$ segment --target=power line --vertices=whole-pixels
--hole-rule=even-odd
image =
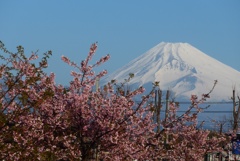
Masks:
[[[233,104],[233,102],[202,102],[204,103],[199,103],[202,104]],[[182,104],[193,104],[190,102],[181,102],[175,101],[181,105]],[[162,103],[165,104],[167,103],[163,101]]]
[[[200,105],[203,104],[233,104],[233,102],[231,101],[227,101],[223,102],[206,102],[200,103]],[[183,104],[187,104],[191,105],[192,103],[193,102],[185,101],[180,102],[182,101],[175,101],[175,103],[179,103],[180,105]],[[161,102],[162,104],[166,104],[168,102],[166,100],[162,100]],[[135,102],[139,103],[142,101],[137,101]]]
[[[201,111],[203,112],[199,112],[202,113],[232,113],[232,111]],[[182,113],[186,112],[186,110],[184,111],[175,111],[178,113]],[[195,111],[191,111],[191,113],[197,112]],[[165,110],[160,111],[163,112],[165,112]]]

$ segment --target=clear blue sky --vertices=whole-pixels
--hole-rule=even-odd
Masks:
[[[50,65],[48,71],[54,71],[57,75],[57,82],[65,84],[70,80],[69,71],[72,69],[60,61],[61,54],[67,56],[76,62],[80,62],[87,55],[90,44],[94,42],[98,41],[99,47],[95,59],[110,53],[111,59],[102,67],[97,70],[107,69],[110,73],[114,71],[145,52],[162,41],[167,42],[186,42],[194,46],[214,58],[240,71],[240,0],[203,0],[199,1],[187,0],[123,0],[119,1],[107,0],[77,0],[12,0],[0,0],[0,40],[4,42],[8,49],[15,51],[17,45],[23,45],[27,52],[35,51],[39,49],[39,54],[49,50],[53,50],[53,56],[50,60]]]

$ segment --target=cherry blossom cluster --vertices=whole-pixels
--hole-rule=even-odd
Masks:
[[[0,47],[4,54],[0,58],[4,62],[0,67],[0,140],[0,160],[109,160],[154,160],[158,159],[179,160],[201,160],[206,153],[221,150],[220,143],[225,139],[220,135],[209,138],[210,132],[197,127],[197,114],[203,110],[197,106],[210,95],[203,95],[203,99],[198,100],[196,96],[191,97],[192,105],[182,116],[177,115],[178,105],[171,101],[167,119],[166,117],[157,125],[153,118],[154,113],[149,103],[149,99],[153,94],[154,89],[148,94],[142,97],[141,102],[135,102],[135,97],[143,94],[145,90],[141,87],[135,90],[124,92],[120,92],[115,88],[113,83],[109,82],[102,88],[94,89],[96,81],[108,73],[106,70],[96,74],[94,73],[93,68],[105,62],[109,59],[109,54],[92,65],[90,63],[97,49],[97,43],[92,44],[87,58],[78,64],[63,55],[62,60],[77,70],[71,72],[72,79],[67,87],[55,84],[55,73],[46,74],[43,69],[47,67],[47,61],[51,53],[50,51],[44,54],[38,65],[35,63],[38,58],[37,54],[33,53],[29,58],[25,56],[23,47],[19,46],[16,53],[10,53],[1,42]],[[156,132],[156,126],[160,126],[162,131]],[[193,108],[196,112],[192,113]]]

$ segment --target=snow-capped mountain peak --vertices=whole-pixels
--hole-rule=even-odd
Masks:
[[[129,73],[134,73],[134,77],[130,83],[132,87],[144,86],[147,90],[151,90],[153,82],[160,81],[160,89],[165,90],[169,89],[174,92],[177,98],[185,99],[189,99],[190,95],[193,94],[201,95],[201,94],[209,92],[212,87],[214,83],[214,80],[218,80],[218,83],[216,87],[211,96],[212,100],[228,100],[231,96],[233,86],[238,86],[240,82],[240,72],[228,66],[205,54],[199,50],[187,43],[168,43],[162,42],[149,50],[145,53],[133,60],[126,65],[109,75],[104,78],[103,82],[107,82],[115,78],[119,82],[123,82],[124,79],[128,78]]]

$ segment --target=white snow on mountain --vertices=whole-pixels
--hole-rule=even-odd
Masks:
[[[192,94],[196,94],[200,96],[204,93],[208,93],[213,86],[215,80],[219,81],[218,82],[211,96],[211,101],[229,101],[232,94],[232,90],[235,85],[238,90],[240,87],[240,72],[207,55],[196,48],[187,43],[168,43],[162,42],[151,49],[145,53],[133,60],[126,65],[111,74],[108,75],[100,82],[105,83],[110,81],[113,79],[117,80],[118,82],[122,82],[129,77],[129,73],[132,73],[136,76],[132,79],[129,84],[133,89],[140,86],[144,87],[149,91],[151,90],[153,82],[160,81],[160,87],[163,91],[169,89],[175,93],[175,97],[181,99],[189,99]]]

